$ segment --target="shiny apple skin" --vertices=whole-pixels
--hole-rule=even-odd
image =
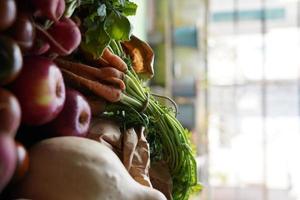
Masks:
[[[29,156],[27,151],[24,146],[20,143],[19,142],[15,142],[16,147],[17,157],[16,167],[13,178],[12,179],[13,182],[17,182],[19,181],[25,176],[29,169]]]
[[[23,60],[22,54],[19,45],[13,40],[9,37],[8,37],[1,35],[0,36],[0,85],[7,85],[15,80],[19,74],[22,68]]]
[[[0,31],[2,31],[6,29],[12,25],[16,18],[17,7],[16,4],[15,0],[1,0],[0,3]]]
[[[9,33],[11,37],[15,40],[21,49],[22,51],[26,53],[33,45],[35,37],[35,29],[31,20],[31,16],[28,14],[24,12],[20,12],[15,22],[11,28],[9,29]]]
[[[16,150],[15,143],[12,137],[11,137],[7,135],[0,135],[0,195],[2,191],[10,181],[12,177],[15,170],[16,164],[17,155]]]
[[[29,125],[42,125],[47,123],[54,119],[59,114],[63,107],[65,100],[65,86],[63,80],[62,74],[60,70],[53,61],[48,58],[37,56],[33,56],[29,57],[24,57],[24,64],[21,73],[11,86],[12,90],[17,97],[20,103],[22,112],[22,123]]]
[[[15,135],[20,125],[21,119],[21,110],[20,105],[17,99],[12,93],[7,90],[0,88],[0,123],[1,121],[0,128],[0,135],[5,134],[12,136],[10,137],[15,137]]]
[[[63,109],[56,119],[52,121],[49,125],[47,129],[55,136],[73,136],[86,137],[89,128],[91,116],[91,110],[89,105],[83,95],[76,91],[72,89],[66,89],[66,99],[65,104]]]

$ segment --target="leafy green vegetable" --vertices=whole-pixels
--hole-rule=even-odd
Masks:
[[[124,6],[125,2],[125,0],[113,0],[113,4],[114,6],[118,6],[119,5]]]
[[[131,16],[136,14],[137,6],[136,4],[132,2],[127,1],[126,0],[125,5],[123,9],[123,14],[127,16]]]
[[[82,43],[81,41],[81,48],[85,51],[89,53],[94,57],[97,57],[94,55],[101,55],[105,47],[109,44],[111,40],[108,34],[103,29],[103,22],[100,22],[98,25],[97,23],[92,26],[90,26],[88,30],[87,29],[86,34],[84,38],[85,39]]]
[[[81,5],[79,8],[79,13],[81,9],[83,11],[79,14],[84,17],[83,30],[87,30],[83,34],[83,39],[81,45],[82,49],[95,58],[100,57],[102,52],[104,48],[108,46],[109,42],[112,40],[120,41],[129,40],[132,31],[132,27],[129,21],[126,16],[135,15],[137,7],[138,6],[134,3],[127,0],[80,0]],[[77,1],[75,0],[67,0],[70,1]],[[106,34],[102,33],[105,32]]]
[[[128,19],[123,15],[119,13],[117,13],[113,11],[113,13],[112,11],[108,17],[107,15],[104,25],[104,29],[111,39],[113,39],[117,41],[121,41],[128,40],[130,39],[131,31],[131,25]]]

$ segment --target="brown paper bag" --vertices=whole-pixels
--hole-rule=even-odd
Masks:
[[[168,165],[165,162],[161,161],[160,162],[156,162],[151,164],[150,173],[150,179],[153,186],[153,188],[157,189],[158,190],[164,194],[168,200],[172,200],[172,192],[173,184],[171,175],[168,169]]]
[[[135,129],[132,128],[125,131],[123,139],[123,163],[126,168],[132,177],[138,182],[143,185],[147,186],[152,187],[149,177],[150,159],[150,150],[148,142],[146,140],[144,133],[144,127],[139,128]]]
[[[125,130],[123,134],[120,130],[119,125],[115,122],[110,120],[100,119],[93,119],[91,122],[89,131],[88,138],[98,141],[103,144],[104,144],[114,151],[119,157],[130,174],[136,181],[143,185],[147,186],[152,187],[149,177],[150,159],[150,151],[148,142],[146,140],[143,127],[136,129],[132,128]]]
[[[90,125],[88,136],[88,138],[98,141],[103,144],[107,146],[115,152],[119,157],[122,160],[120,157],[122,150],[122,134],[119,127],[120,127],[119,124],[111,120],[101,119],[92,119]]]

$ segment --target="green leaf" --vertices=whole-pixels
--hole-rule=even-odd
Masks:
[[[127,16],[131,16],[136,14],[137,6],[138,8],[137,4],[136,4],[132,2],[126,1],[125,5],[123,9],[122,13]]]
[[[103,28],[103,23],[98,23],[100,24],[96,24],[92,27],[88,28],[88,29],[85,34],[85,37],[81,44],[81,48],[87,53],[93,56],[93,58],[99,58],[101,55],[104,49],[110,42],[110,38]]]
[[[113,39],[117,41],[120,41],[129,40],[132,30],[131,24],[130,23],[128,19],[123,15],[114,11],[110,13],[110,14],[106,19],[104,23],[104,29],[111,39]]]
[[[112,0],[112,3],[114,7],[124,7],[125,3],[125,0]]]

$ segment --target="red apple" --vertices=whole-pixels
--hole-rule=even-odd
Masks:
[[[22,68],[22,65],[23,59],[21,51],[17,43],[8,37],[0,35],[0,64],[1,68],[0,73],[0,85],[6,85],[12,82],[16,79],[20,72]]]
[[[16,132],[19,127],[21,119],[21,109],[18,101],[14,95],[10,92],[4,89],[0,88],[0,123],[1,121],[0,130],[0,135],[5,134],[7,134],[13,137],[15,136]]]
[[[1,192],[9,182],[11,179],[15,170],[16,164],[16,150],[15,143],[12,137],[11,137],[7,135],[0,135],[0,194]]]
[[[24,12],[19,12],[16,20],[12,27],[9,30],[10,35],[17,43],[23,52],[27,52],[33,45],[35,37],[35,30],[33,24],[33,23],[30,18],[32,17],[28,14]]]
[[[28,171],[29,167],[29,157],[27,152],[25,148],[21,143],[17,142],[14,144],[16,144],[17,158],[16,167],[13,178],[13,182],[16,182],[22,179]]]
[[[66,94],[66,99],[64,107],[62,111],[55,120],[52,121],[47,127],[48,131],[51,131],[53,135],[58,136],[75,136],[86,137],[89,127],[91,115],[91,110],[89,105],[84,97],[80,93],[76,91],[71,89],[67,89]]]
[[[17,8],[15,0],[1,0],[0,3],[0,31],[7,29],[10,25],[11,26],[16,18],[16,14]]]
[[[65,87],[62,76],[61,72],[54,62],[47,58],[35,56],[30,57],[24,57],[24,64],[21,73],[12,85],[12,89],[15,94],[19,100],[21,105],[22,115],[22,123],[29,125],[41,125],[49,122],[55,118],[59,113],[62,109],[65,101]]]

